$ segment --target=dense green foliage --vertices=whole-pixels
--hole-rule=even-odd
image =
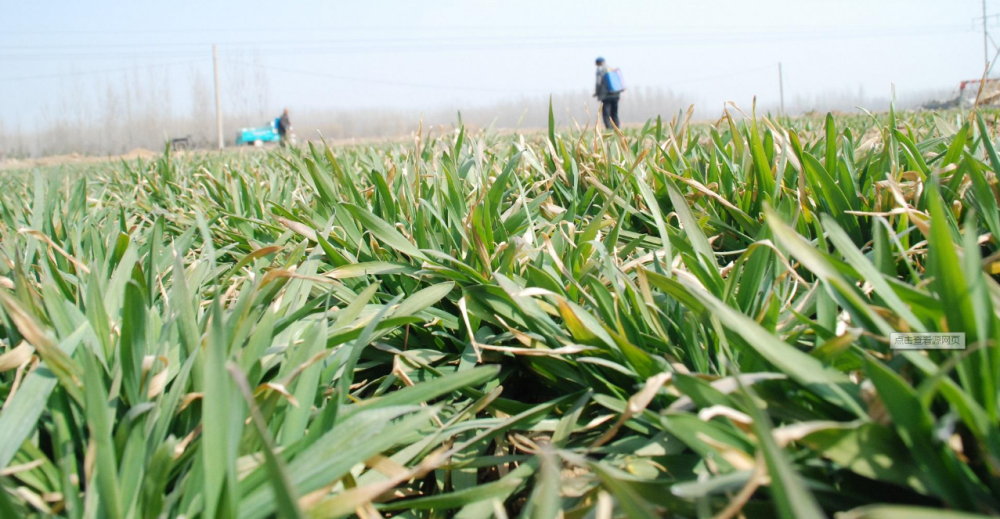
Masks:
[[[243,517],[569,518],[652,517],[865,517],[966,517],[1000,515],[1000,311],[997,153],[985,122],[959,114],[918,114],[787,120],[745,117],[734,111],[712,126],[692,126],[682,118],[615,135],[556,131],[541,135],[456,134],[402,145],[336,149],[321,146],[243,155],[188,155],[76,169],[11,173],[0,176],[0,517],[55,514],[72,518]],[[888,337],[892,331],[964,331],[965,351],[894,351]]]

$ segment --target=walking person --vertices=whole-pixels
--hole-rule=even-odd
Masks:
[[[285,108],[282,114],[278,120],[277,129],[279,136],[279,144],[282,148],[288,146],[288,133],[291,128],[288,108]]]
[[[612,121],[615,128],[620,128],[620,122],[618,114],[618,107],[621,91],[613,89],[613,86],[608,84],[608,69],[604,58],[599,56],[596,60],[596,84],[594,96],[602,103],[602,112],[603,122],[606,129],[612,129]]]

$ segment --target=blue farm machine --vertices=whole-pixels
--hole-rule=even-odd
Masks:
[[[260,146],[268,142],[280,142],[280,137],[278,130],[278,119],[273,119],[269,125],[258,127],[240,129],[237,133],[235,141],[236,145],[249,145]]]

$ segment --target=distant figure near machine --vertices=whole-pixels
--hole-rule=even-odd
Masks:
[[[602,104],[602,115],[605,128],[612,129],[612,121],[615,128],[620,128],[620,122],[618,114],[618,106],[621,93],[624,89],[621,78],[620,72],[616,69],[609,69],[603,57],[596,58],[596,86],[594,95]]]
[[[288,133],[291,128],[288,108],[285,108],[282,115],[278,119],[277,124],[277,128],[280,140],[279,141],[279,145],[285,148],[288,144]]]

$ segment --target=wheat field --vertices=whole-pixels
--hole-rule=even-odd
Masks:
[[[548,132],[503,135],[482,131],[356,147],[309,146],[254,154],[163,154],[158,158],[2,173],[0,185],[0,517],[130,518],[595,518],[964,518],[1000,516],[1000,235],[995,128],[983,113],[895,113],[778,119],[732,107],[714,124],[694,124],[682,116],[615,133],[557,127],[550,111]],[[893,350],[893,332],[965,333],[965,350]]]

